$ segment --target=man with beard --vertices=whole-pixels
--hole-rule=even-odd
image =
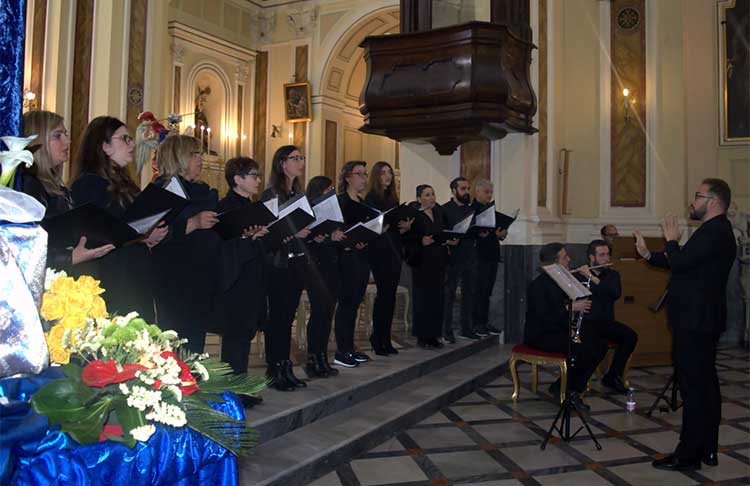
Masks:
[[[667,470],[685,471],[701,469],[701,463],[717,466],[718,431],[721,415],[721,399],[716,366],[716,346],[719,336],[726,328],[727,309],[726,304],[726,290],[728,275],[736,255],[736,244],[726,212],[731,202],[731,192],[727,183],[720,179],[703,179],[689,207],[690,218],[701,222],[701,226],[695,231],[685,245],[680,247],[679,242],[682,233],[674,216],[668,215],[661,226],[667,247],[661,252],[649,252],[640,231],[634,233],[638,253],[651,264],[672,270],[667,297],[667,315],[672,330],[673,348],[672,355],[675,375],[683,401],[682,429],[679,443],[674,453],[653,462],[655,468]]]
[[[461,330],[458,337],[465,339],[479,339],[479,335],[474,332],[472,323],[475,273],[474,275],[476,256],[476,242],[474,238],[467,237],[461,239],[458,245],[452,247],[449,261],[446,271],[446,281],[444,291],[443,337],[446,342],[455,343],[453,328],[453,309],[456,292],[460,280],[461,292]],[[451,228],[472,213],[469,181],[464,177],[457,177],[449,183],[452,194],[451,200],[442,206],[446,228]]]

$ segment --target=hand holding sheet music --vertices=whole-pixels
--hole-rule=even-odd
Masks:
[[[384,217],[381,213],[381,215],[369,221],[357,223],[345,232],[349,245],[355,245],[358,243],[368,243],[382,234],[384,230]]]

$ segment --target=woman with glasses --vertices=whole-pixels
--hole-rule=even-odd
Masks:
[[[416,191],[417,201],[413,205],[419,210],[406,244],[407,262],[412,268],[413,328],[413,335],[417,338],[419,347],[427,349],[444,347],[439,339],[442,333],[443,311],[443,289],[445,277],[445,268],[448,261],[448,248],[435,241],[434,235],[440,234],[445,228],[442,212],[436,201],[434,190],[430,185],[418,185]]]
[[[377,289],[372,315],[373,333],[369,338],[375,354],[385,356],[398,353],[391,342],[391,330],[396,300],[396,294],[401,273],[402,248],[401,235],[409,230],[413,220],[399,221],[397,227],[391,227],[382,235],[370,243],[365,251]],[[399,199],[396,190],[393,169],[387,162],[381,161],[374,164],[369,180],[365,204],[382,212],[393,209],[399,205]]]
[[[310,230],[303,229],[270,255],[265,271],[267,272],[267,289],[268,321],[264,326],[267,366],[267,376],[271,381],[269,385],[281,391],[290,391],[300,388],[306,387],[306,383],[295,376],[290,358],[292,325],[302,292],[305,262],[305,247],[303,240],[309,236]],[[277,197],[279,205],[302,193],[300,180],[304,177],[305,167],[305,158],[296,146],[288,145],[279,148],[274,154],[268,186],[261,196],[262,203]]]
[[[265,309],[263,302],[265,291],[263,283],[263,258],[255,258],[241,264],[238,277],[229,288],[219,294],[217,301],[216,310],[223,324],[221,360],[231,365],[235,373],[247,373],[249,354],[252,340],[258,330],[261,318],[261,310]],[[227,194],[218,204],[217,211],[223,213],[233,210],[250,207],[255,203],[251,199],[258,194],[261,180],[258,163],[249,157],[235,157],[225,163],[225,178],[230,188]],[[267,229],[260,227],[254,227],[246,229],[245,236],[257,239],[267,233]]]
[[[46,207],[45,220],[59,215],[72,209],[72,200],[69,189],[62,182],[62,170],[69,157],[70,139],[62,117],[56,113],[40,110],[32,110],[23,115],[23,137],[38,135],[30,147],[38,147],[34,152],[34,164],[22,173],[22,191],[36,199]],[[48,245],[47,256],[47,266],[54,269],[72,271],[72,266],[104,256],[114,249],[114,245],[105,245],[94,248],[87,248],[87,237],[82,235],[74,249],[59,249]]]
[[[369,361],[370,357],[355,349],[354,338],[358,310],[366,291],[370,273],[369,264],[362,251],[367,245],[359,242],[352,246],[345,244],[339,252],[340,288],[339,301],[335,316],[335,331],[337,346],[337,351],[334,357],[334,364],[345,367],[357,367],[361,363]],[[364,192],[367,181],[366,163],[362,161],[349,161],[342,167],[339,180],[338,190],[339,194],[338,198],[346,226],[350,227],[357,223],[355,206],[364,202],[359,195]]]
[[[121,217],[141,190],[130,176],[127,167],[132,162],[135,146],[126,126],[121,120],[107,116],[100,116],[90,122],[81,139],[77,162],[81,172],[71,187],[71,195],[75,206],[91,203],[107,211],[115,217]],[[150,249],[159,244],[167,235],[168,229],[163,225],[153,229],[140,243],[120,248],[98,259],[82,264],[79,272],[101,280],[101,286],[107,291],[103,295],[110,313],[124,314],[136,310],[147,322],[154,322],[154,285]]]

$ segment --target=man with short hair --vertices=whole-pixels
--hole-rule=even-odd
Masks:
[[[606,241],[598,239],[592,241],[587,248],[589,263],[579,268],[577,275],[580,280],[587,283],[591,292],[592,308],[583,318],[584,333],[616,344],[615,353],[610,367],[607,373],[602,379],[602,384],[620,394],[625,394],[628,390],[622,379],[627,362],[635,348],[638,340],[638,334],[626,325],[615,320],[614,305],[621,295],[621,280],[619,272],[603,266],[610,264],[610,248]]]
[[[500,241],[504,240],[507,235],[507,229],[493,229],[482,230],[477,233],[476,246],[475,290],[473,308],[473,314],[474,332],[480,335],[486,334],[500,335],[500,330],[489,322],[489,314],[490,300],[497,274],[498,264],[501,259],[500,248]],[[493,200],[493,184],[489,180],[481,179],[475,182],[475,199],[472,207],[477,214],[486,208]]]
[[[460,327],[459,337],[465,339],[479,339],[478,335],[473,332],[471,323],[474,292],[474,275],[476,256],[475,240],[471,238],[461,238],[458,245],[451,247],[451,254],[446,270],[446,279],[444,297],[443,337],[446,342],[455,343],[453,328],[453,313],[456,291],[460,282],[461,294]],[[443,212],[447,228],[451,228],[472,213],[469,181],[464,177],[457,177],[451,181],[450,186],[452,196],[450,201],[442,205]]]
[[[571,339],[569,302],[565,293],[546,272],[542,271],[527,288],[526,319],[524,330],[524,343],[531,347],[542,351],[568,354]],[[570,398],[575,407],[580,410],[588,410],[588,406],[584,404],[580,396],[586,389],[588,381],[597,365],[604,357],[607,351],[607,344],[596,337],[588,336],[582,328],[580,343],[572,345],[568,363],[568,382],[570,386]],[[565,268],[569,268],[570,259],[563,243],[550,243],[543,246],[540,251],[540,263],[544,266],[556,263]],[[585,313],[591,309],[591,300],[583,299],[572,303],[573,313]],[[549,388],[551,393],[560,394],[560,379]],[[571,366],[571,356],[575,364]]]
[[[716,365],[716,345],[720,335],[726,328],[727,311],[726,290],[729,273],[738,252],[731,224],[726,215],[731,199],[731,191],[727,183],[720,179],[709,178],[703,180],[689,205],[689,219],[700,221],[701,225],[683,247],[679,245],[682,233],[674,216],[668,214],[661,226],[667,244],[662,252],[650,252],[640,232],[634,232],[637,252],[652,265],[670,269],[671,277],[667,292],[667,313],[672,332],[672,354],[675,377],[683,400],[682,428],[679,443],[674,453],[652,463],[655,468],[667,470],[688,471],[701,469],[701,463],[712,466],[718,465],[718,435],[721,416],[721,397]]]
[[[618,230],[616,226],[611,224],[608,224],[603,226],[600,230],[601,237],[609,244],[610,248],[614,245],[614,239],[619,236]]]

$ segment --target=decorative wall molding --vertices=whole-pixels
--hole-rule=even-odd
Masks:
[[[305,5],[291,7],[287,13],[287,21],[291,30],[294,34],[294,38],[303,38],[312,36],[313,32],[318,28],[318,8]]]
[[[188,43],[198,49],[212,54],[232,63],[241,62],[247,62],[253,60],[257,53],[255,50],[249,49],[228,41],[222,39],[176,21],[170,21],[168,25],[169,34],[173,39],[173,44],[181,44],[177,41],[183,41]]]

